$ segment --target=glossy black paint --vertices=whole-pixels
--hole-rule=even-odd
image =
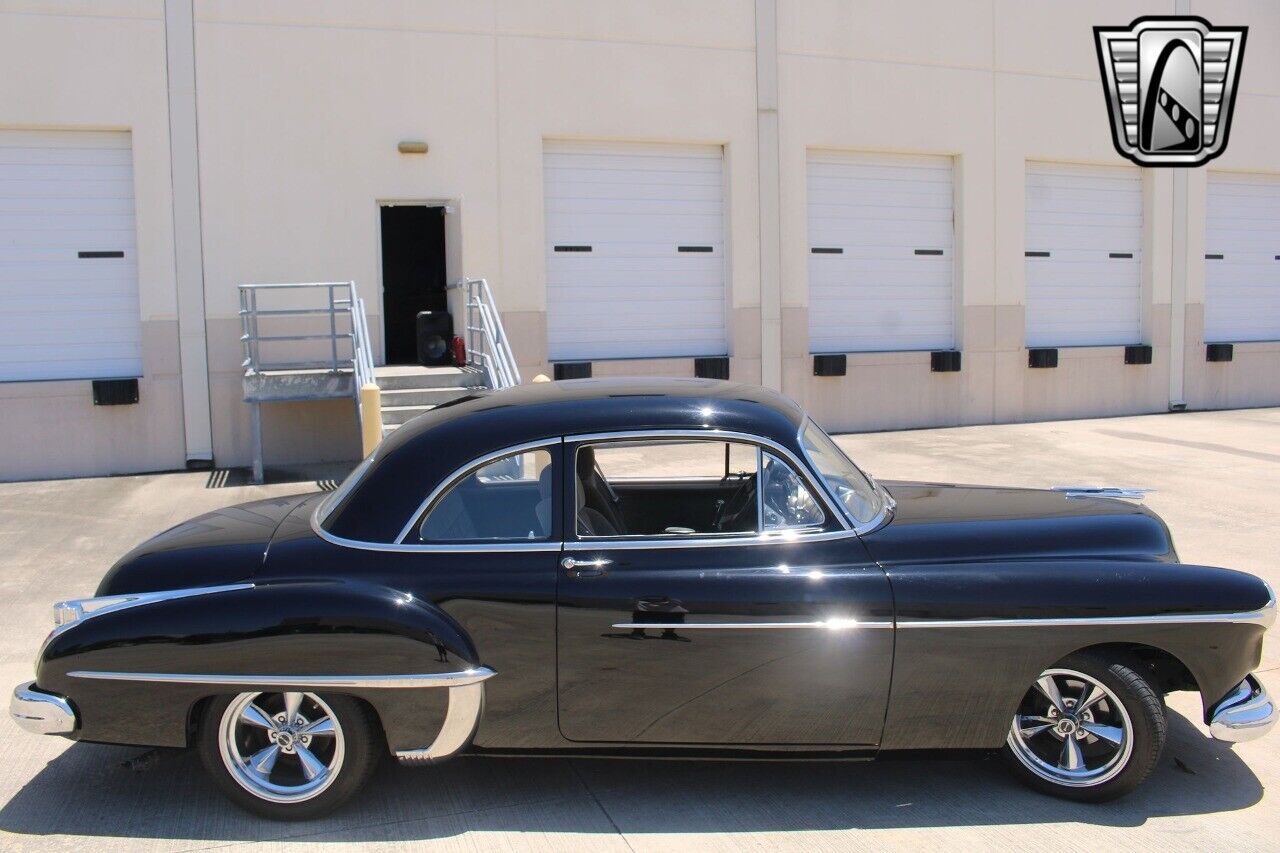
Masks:
[[[1165,524],[1139,505],[1036,491],[890,482],[897,513],[878,530],[768,544],[573,551],[614,561],[602,577],[573,579],[558,566],[571,489],[565,445],[549,446],[565,480],[556,482],[553,542],[517,549],[386,549],[435,485],[467,461],[509,446],[569,435],[627,430],[718,429],[758,435],[801,455],[795,436],[805,416],[792,402],[764,390],[709,380],[582,380],[540,385],[466,398],[403,426],[374,453],[366,475],[327,522],[331,535],[373,543],[360,547],[317,533],[312,517],[325,496],[311,495],[245,504],[193,519],[136,548],[110,571],[98,589],[99,596],[252,581],[255,588],[145,606],[93,617],[52,638],[42,652],[37,684],[70,698],[84,720],[79,739],[182,745],[198,702],[227,688],[92,681],[68,677],[69,670],[262,674],[389,674],[445,672],[482,664],[499,673],[486,683],[486,706],[473,746],[482,751],[683,752],[694,751],[865,756],[876,748],[997,747],[1018,700],[1039,672],[1073,651],[1102,644],[1158,649],[1182,661],[1210,706],[1259,663],[1262,627],[1229,623],[986,627],[902,627],[908,621],[1254,612],[1268,603],[1266,585],[1246,573],[1179,564]],[[392,749],[422,748],[434,739],[444,712],[444,690],[352,690],[378,710]],[[696,622],[756,622],[854,619],[900,625],[878,628],[641,632],[612,629],[614,623],[669,618]]]

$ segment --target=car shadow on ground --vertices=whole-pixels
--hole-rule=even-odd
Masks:
[[[1170,738],[1159,768],[1139,791],[1117,802],[1100,805],[1076,804],[1039,795],[1016,784],[995,757],[889,759],[870,763],[665,761],[546,758],[464,758],[436,768],[410,769],[387,762],[361,797],[330,818],[302,824],[275,823],[248,816],[225,801],[207,779],[195,752],[74,744],[53,760],[0,810],[0,830],[21,836],[57,835],[197,841],[302,840],[313,842],[404,841],[453,837],[469,831],[556,833],[683,833],[691,836],[727,833],[1013,825],[1070,822],[1116,827],[1139,826],[1152,817],[1233,811],[1258,803],[1264,789],[1253,773],[1227,744],[1208,739],[1177,713],[1170,713]]]

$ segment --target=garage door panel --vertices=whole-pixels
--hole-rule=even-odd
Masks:
[[[1207,342],[1280,341],[1280,246],[1280,176],[1210,172],[1208,178],[1207,215],[1205,253],[1222,257],[1205,260],[1204,338]]]
[[[1046,257],[1026,257],[1026,345],[1033,347],[1080,346],[1133,344],[1141,342],[1141,304],[1142,184],[1139,170],[1129,168],[1030,163],[1026,172],[1025,250],[1049,253]]]
[[[952,167],[950,158],[810,152],[807,178],[809,247],[829,250],[809,253],[809,348],[815,352],[835,352],[948,349],[954,346],[954,295],[952,249],[954,240]],[[942,251],[942,255],[917,254],[917,250]]]
[[[137,376],[142,372],[131,149],[129,133],[54,131],[0,131],[0,341],[0,381]],[[123,258],[81,258],[79,252],[120,251]]]
[[[544,155],[548,349],[551,360],[711,355],[727,353],[724,255],[723,151],[719,146],[671,146],[589,143],[547,143]],[[556,251],[557,246],[579,248],[575,251]],[[698,247],[700,251],[680,251],[680,247]]]

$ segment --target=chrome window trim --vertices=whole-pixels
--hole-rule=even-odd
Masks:
[[[351,493],[364,478],[367,472],[378,456],[381,445],[357,465],[339,487],[321,501],[313,514],[317,527],[324,524],[333,510]]]
[[[424,524],[429,510],[434,508],[434,502],[454,487],[460,480],[488,464],[504,457],[533,450],[561,444],[564,439],[558,438],[543,439],[510,446],[477,458],[455,470],[441,481],[427,496],[411,516],[395,540],[395,544],[411,544],[404,541],[415,527],[420,527],[419,520]],[[459,543],[421,543],[446,545],[459,544],[488,544],[483,541]],[[520,540],[496,539],[491,541],[495,543],[512,544]],[[540,543],[551,542],[549,538],[533,541]]]
[[[680,533],[669,537],[578,537],[575,525],[570,525],[575,539],[565,535],[564,550],[571,551],[623,548],[628,549],[773,544],[795,541],[819,541],[835,538],[844,538],[852,532],[846,515],[842,512],[833,512],[828,502],[830,495],[815,482],[812,467],[804,463],[786,447],[764,436],[714,428],[702,429],[682,428],[599,432],[563,436],[566,444],[587,444],[608,441],[642,440],[646,439],[671,440],[734,441],[754,445],[758,452],[757,478],[760,474],[759,450],[764,447],[791,466],[803,480],[823,510],[824,520],[835,519],[843,529],[836,531],[816,531],[808,527],[762,532],[759,528],[764,520],[759,518],[755,534],[745,533],[702,534],[680,538]]]
[[[227,686],[258,686],[278,688],[414,689],[421,688],[459,687],[483,682],[497,673],[486,666],[476,666],[466,670],[453,672],[383,675],[290,675],[216,674],[135,672],[77,670],[66,673],[69,677],[96,680]]]
[[[629,550],[782,545],[805,542],[829,541],[856,538],[855,531],[843,529],[831,531],[807,532],[803,529],[780,531],[759,535],[720,534],[721,539],[709,534],[693,537],[676,534],[668,537],[632,538],[611,538],[607,537],[579,540],[570,540],[563,543],[563,549],[566,553],[597,552],[616,550]]]
[[[823,494],[838,507],[839,515],[855,533],[862,535],[878,529],[890,520],[896,507],[896,502],[888,491],[871,475],[866,472],[845,454],[850,463],[865,477],[881,500],[881,511],[868,522],[859,523],[831,490],[824,477],[817,477]],[[811,457],[803,439],[803,433],[810,423],[835,443],[833,438],[828,434],[810,417],[806,415],[799,428],[796,435],[797,444],[810,470],[815,474],[819,471]],[[843,453],[843,448],[836,447]]]
[[[495,540],[489,542],[428,544],[394,543],[383,543],[349,539],[335,535],[322,528],[313,514],[311,528],[320,537],[331,544],[347,548],[370,551],[413,553],[500,553],[526,551],[541,552],[560,552],[562,544],[557,540],[510,541],[506,540]]]

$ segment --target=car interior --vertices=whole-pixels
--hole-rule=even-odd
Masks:
[[[626,440],[579,446],[573,454],[577,535],[584,537],[682,536],[753,533],[757,531],[821,527],[827,518],[800,476],[785,462],[753,445],[739,442]],[[511,455],[485,465],[459,480],[430,508],[418,531],[421,542],[442,542],[540,540],[551,536],[553,511],[552,494],[554,473],[547,450],[535,450]]]

